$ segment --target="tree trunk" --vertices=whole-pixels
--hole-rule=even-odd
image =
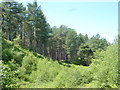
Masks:
[[[10,31],[10,27],[8,30],[8,32],[7,39],[11,41]]]
[[[46,43],[45,41],[43,45],[44,47],[44,55],[47,56],[47,50]]]
[[[22,41],[22,30],[20,33],[20,38]]]
[[[36,52],[36,31],[34,27],[34,52]]]

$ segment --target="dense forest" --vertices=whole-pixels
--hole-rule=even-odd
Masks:
[[[0,61],[1,67],[0,75],[1,79],[1,84],[3,88],[116,88],[119,84],[117,79],[118,75],[118,64],[117,66],[118,58],[118,39],[115,39],[114,43],[110,43],[104,38],[103,38],[98,34],[94,36],[90,37],[88,35],[78,34],[75,30],[64,25],[62,25],[59,27],[51,27],[47,21],[45,16],[42,11],[41,6],[38,6],[37,2],[29,3],[25,7],[22,3],[14,2],[0,2],[2,19],[0,35],[2,36],[0,48],[2,48],[2,60]]]

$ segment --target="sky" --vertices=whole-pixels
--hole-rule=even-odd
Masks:
[[[115,2],[60,2],[62,3],[56,2],[44,2],[40,4],[42,5],[41,6],[43,11],[46,17],[48,22],[49,22],[51,26],[55,26],[54,25],[58,27],[63,24],[71,28],[75,29],[78,34],[81,33],[85,35],[86,34],[91,37],[92,36],[98,34],[100,34],[100,36],[105,38],[110,42],[112,42],[117,35],[118,33],[118,10],[117,3]]]
[[[112,43],[115,38],[117,37],[118,33],[118,2],[114,2],[111,0],[113,2],[91,2],[85,1],[87,2],[78,1],[74,1],[70,2],[66,1],[62,1],[56,2],[58,1],[40,2],[42,1],[37,0],[39,6],[40,5],[43,12],[47,19],[47,21],[52,27],[55,26],[59,27],[61,25],[65,25],[69,27],[70,28],[75,29],[78,35],[80,33],[84,35],[87,34],[88,34],[89,37],[92,37],[93,35],[100,34],[100,36],[105,38],[110,42]],[[27,5],[25,4],[33,1],[30,1],[24,2],[19,0],[18,2],[23,2],[24,5]]]

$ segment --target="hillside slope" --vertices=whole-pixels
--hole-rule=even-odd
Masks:
[[[87,88],[85,87],[90,88],[116,88],[117,86],[117,56],[118,58],[117,49],[117,45],[112,45],[108,47],[106,51],[99,52],[99,51],[95,53],[96,58],[92,60],[92,64],[88,67],[77,65],[61,63],[61,64],[56,61],[54,61],[36,53],[30,51],[22,48],[18,45],[12,42],[5,40],[3,40],[2,45],[2,56],[3,64],[2,62],[3,67],[2,69],[3,75],[2,73],[3,83],[3,87],[7,87],[34,88]]]

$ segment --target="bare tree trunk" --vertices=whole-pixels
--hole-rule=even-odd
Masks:
[[[65,60],[65,56],[64,47],[62,50],[62,60]]]
[[[7,39],[11,41],[10,32],[10,30],[8,30],[8,34]]]
[[[46,43],[45,41],[43,45],[44,47],[44,55],[47,56],[49,56],[47,54],[47,50]]]
[[[36,31],[34,27],[34,52],[36,52]]]
[[[57,51],[54,52],[53,50],[54,54],[53,52],[54,60],[57,60]]]
[[[38,40],[38,53],[41,54],[42,54],[41,46],[41,42],[42,41]]]
[[[20,33],[20,39],[22,39],[22,30]]]

